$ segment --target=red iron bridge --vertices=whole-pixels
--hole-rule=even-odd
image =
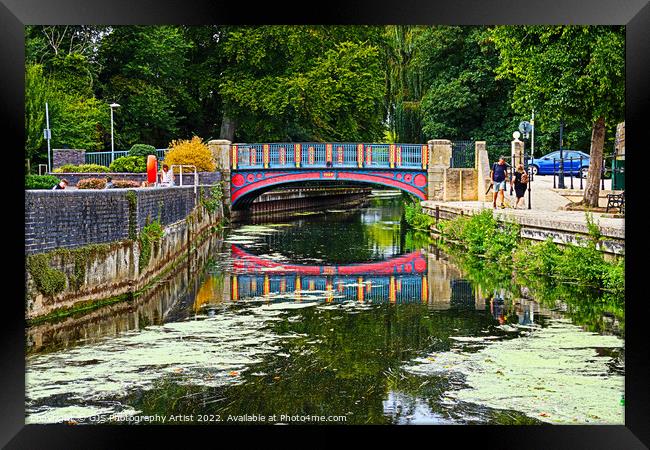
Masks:
[[[427,174],[429,155],[429,145],[423,144],[335,143],[279,143],[231,144],[230,149],[231,189],[231,203],[233,207],[240,208],[249,204],[258,196],[264,192],[286,184],[311,182],[348,182],[388,186],[405,191],[423,200],[427,199]]]

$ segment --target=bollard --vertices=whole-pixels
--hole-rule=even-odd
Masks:
[[[436,228],[437,228],[439,220],[439,207],[440,206],[436,205],[435,214],[435,222]]]
[[[556,189],[556,175],[555,164],[555,160],[554,158],[554,162],[553,177],[553,188]]]
[[[605,164],[605,160],[603,160],[603,164],[601,168],[601,190],[603,190],[605,189],[604,182]]]
[[[528,209],[531,209],[531,190],[532,172],[532,168],[529,167],[530,177],[529,175],[529,180],[527,188],[528,188]]]
[[[574,175],[572,170],[571,173],[571,180],[570,185],[572,190],[574,188],[573,183]],[[573,166],[573,162],[574,158],[570,158],[570,166],[574,167]]]
[[[582,156],[580,156],[580,170],[579,174],[580,180],[580,188],[582,191],[583,187],[583,183],[582,166]]]

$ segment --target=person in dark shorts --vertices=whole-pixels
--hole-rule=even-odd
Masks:
[[[512,181],[514,184],[514,188],[517,200],[514,207],[518,209],[521,204],[522,209],[524,206],[524,196],[528,186],[528,176],[525,171],[523,164],[519,164],[516,170],[513,174]]]
[[[501,198],[500,207],[505,209],[504,200],[504,196],[506,181],[509,180],[508,175],[508,166],[505,161],[505,157],[501,156],[500,157],[497,163],[494,163],[490,172],[490,179],[493,184],[494,195],[493,200],[493,208],[496,208],[497,195],[501,194]]]

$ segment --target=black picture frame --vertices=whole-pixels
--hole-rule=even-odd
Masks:
[[[177,438],[186,439],[187,428],[104,426],[25,425],[25,380],[24,297],[24,221],[21,213],[24,207],[22,150],[24,143],[24,24],[263,24],[433,24],[466,25],[495,24],[593,24],[626,25],[626,127],[628,156],[633,162],[626,164],[627,201],[626,239],[631,240],[626,257],[626,337],[625,426],[487,426],[355,427],[356,432],[381,440],[390,438],[413,445],[412,436],[425,438],[433,445],[444,436],[456,444],[472,441],[484,447],[505,448],[545,448],[633,449],[650,447],[650,398],[649,341],[644,330],[649,309],[642,282],[645,252],[643,230],[641,180],[649,177],[640,170],[648,164],[640,156],[649,145],[643,139],[647,126],[643,121],[649,102],[648,90],[650,49],[650,6],[647,0],[607,1],[557,0],[532,2],[466,0],[442,2],[403,0],[396,2],[359,1],[355,2],[336,1],[304,3],[302,8],[273,2],[262,3],[213,1],[63,0],[0,0],[0,125],[2,129],[4,194],[4,253],[6,262],[2,335],[2,369],[0,373],[0,444],[9,448],[118,448],[131,446],[135,434],[146,434],[146,442],[152,446],[156,440],[168,443]],[[313,427],[262,427],[228,428],[192,427],[191,435],[209,433],[214,437],[236,433],[241,445],[261,432],[286,444],[297,428],[318,433],[318,442],[327,445],[344,436],[352,427]],[[305,446],[313,441],[301,441]]]

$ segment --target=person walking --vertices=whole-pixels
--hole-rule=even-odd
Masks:
[[[112,181],[112,177],[108,176],[106,178],[106,182],[104,190],[105,189],[109,189],[114,188],[114,185]]]
[[[500,208],[505,208],[505,196],[506,180],[508,180],[508,165],[506,164],[504,156],[500,156],[498,162],[493,164],[490,173],[490,179],[493,184],[494,195],[493,198],[493,208],[497,207],[496,203],[499,192],[501,197]]]
[[[528,175],[525,170],[523,164],[519,164],[516,170],[513,174],[512,181],[514,183],[514,187],[516,198],[515,209],[519,208],[519,204],[523,208],[525,203],[524,196],[528,186]]]

